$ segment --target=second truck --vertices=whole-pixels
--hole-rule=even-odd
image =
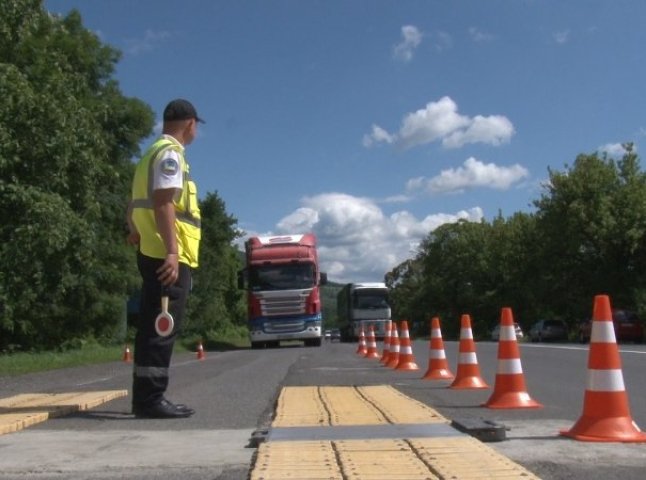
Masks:
[[[388,298],[388,289],[384,283],[374,282],[372,283],[349,283],[343,286],[337,296],[338,326],[341,332],[341,342],[356,341],[359,337],[362,326],[366,334],[370,326],[374,327],[375,338],[384,338],[387,324],[391,319],[391,310]]]

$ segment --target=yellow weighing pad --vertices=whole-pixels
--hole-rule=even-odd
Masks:
[[[483,443],[452,428],[448,420],[433,409],[404,395],[390,386],[336,387],[284,387],[279,398],[274,420],[266,442],[260,444],[257,457],[251,475],[251,480],[299,479],[304,480],[343,480],[494,479],[539,479],[535,475]]]
[[[77,392],[51,394],[41,393],[22,394],[0,400],[0,434],[12,433],[52,418],[90,409],[114,399],[127,396],[127,390],[114,390],[112,391]]]

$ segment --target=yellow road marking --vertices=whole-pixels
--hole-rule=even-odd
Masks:
[[[22,394],[11,397],[0,399],[0,435],[15,432],[44,421],[48,419],[90,409],[117,398],[127,396],[127,390],[115,390],[111,391],[79,392],[59,393],[55,394],[39,393]]]

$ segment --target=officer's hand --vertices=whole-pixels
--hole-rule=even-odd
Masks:
[[[179,272],[179,267],[178,254],[167,254],[164,262],[160,268],[155,272],[158,274],[158,278],[162,285],[168,286],[172,285],[177,281]]]
[[[140,235],[139,233],[135,231],[136,232],[130,232],[127,237],[126,240],[127,244],[130,245],[135,246],[139,245],[140,241]]]

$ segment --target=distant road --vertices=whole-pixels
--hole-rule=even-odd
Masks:
[[[508,440],[490,445],[545,479],[643,479],[646,444],[612,444],[579,442],[557,436],[559,429],[569,429],[581,415],[587,370],[587,345],[523,344],[521,348],[522,363],[530,395],[545,406],[539,410],[492,410],[480,407],[489,397],[492,391],[458,391],[447,389],[447,381],[428,382],[420,379],[428,364],[429,342],[416,341],[413,348],[420,372],[396,372],[355,355],[356,344],[325,343],[321,348],[290,347],[260,351],[207,352],[206,360],[198,362],[193,354],[177,355],[172,369],[169,399],[193,406],[198,412],[193,418],[176,420],[136,420],[129,413],[129,399],[115,400],[89,412],[49,421],[18,433],[0,436],[0,479],[173,479],[246,480],[254,449],[249,442],[252,432],[269,426],[277,397],[283,385],[392,385],[407,395],[431,406],[449,418],[485,418],[506,425]],[[118,361],[113,363],[10,378],[0,376],[0,397],[29,392],[58,392],[130,388],[132,366]],[[646,349],[643,345],[621,345],[624,378],[634,420],[642,428],[646,427]],[[482,377],[493,387],[495,375],[497,343],[481,342],[477,344]],[[457,342],[445,342],[447,358],[454,372],[457,356]]]

